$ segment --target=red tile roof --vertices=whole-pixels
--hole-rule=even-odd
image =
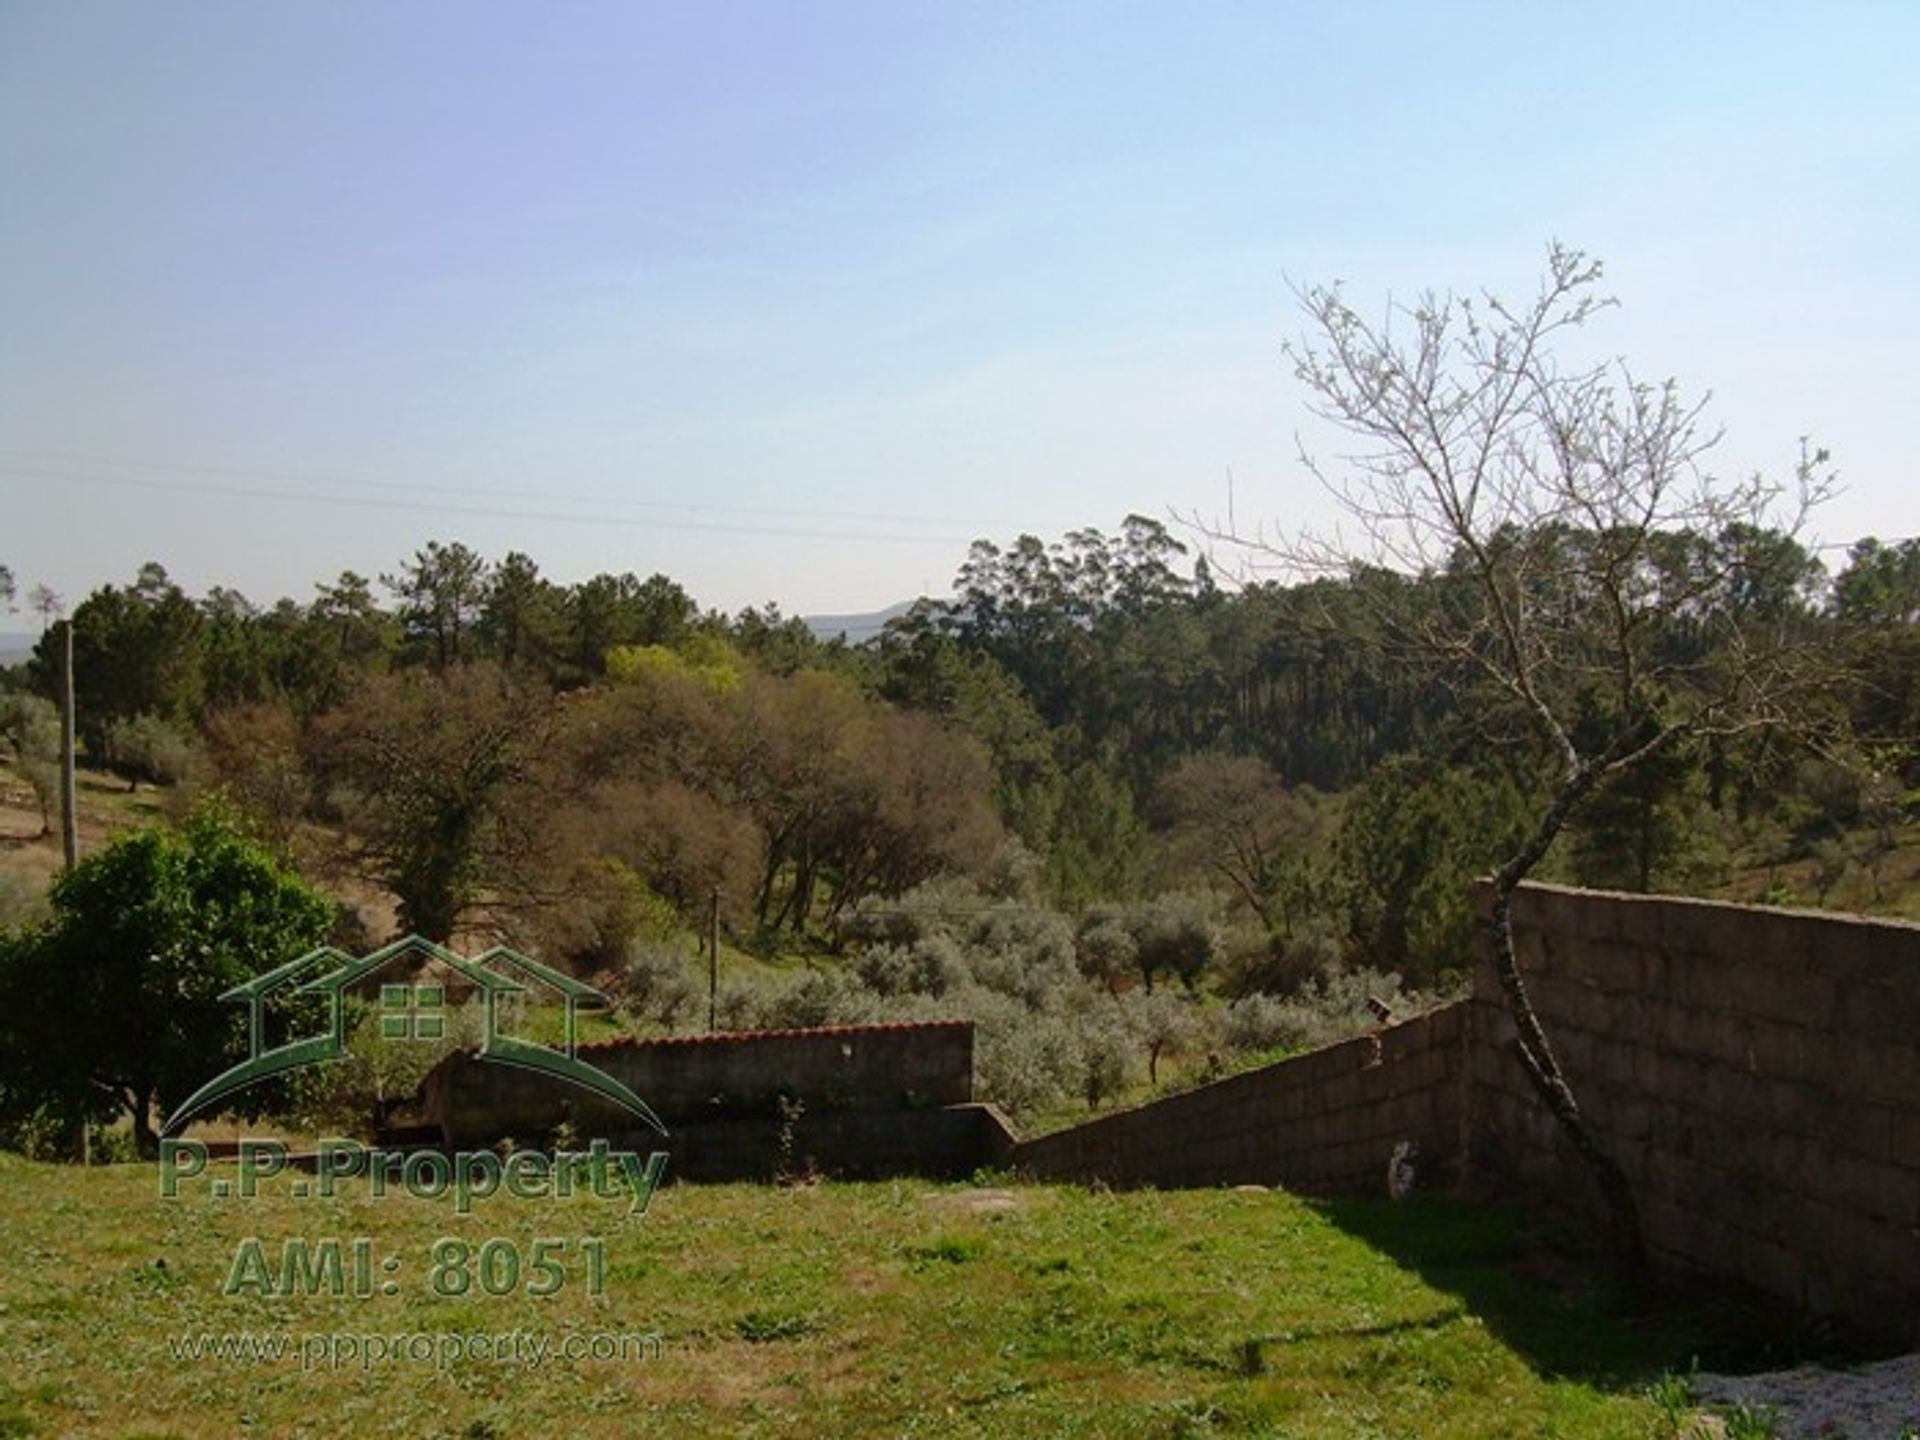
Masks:
[[[973,1020],[948,1020],[875,1023],[820,1027],[719,1032],[706,1034],[642,1038],[626,1037],[578,1044],[575,1051],[580,1054],[649,1046],[681,1046],[760,1041],[801,1037],[846,1037],[914,1031],[940,1030],[973,1026]]]

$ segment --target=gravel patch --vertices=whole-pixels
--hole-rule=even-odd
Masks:
[[[1901,1440],[1909,1434],[1920,1438],[1920,1353],[1845,1370],[1806,1366],[1791,1370],[1743,1376],[1700,1374],[1693,1377],[1693,1392],[1699,1401],[1724,1408],[1740,1406],[1774,1411],[1779,1440]]]

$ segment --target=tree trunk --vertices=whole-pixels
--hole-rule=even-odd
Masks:
[[[131,1111],[132,1128],[137,1154],[141,1159],[155,1159],[158,1154],[158,1139],[151,1122],[151,1115],[154,1097],[151,1091],[139,1091],[132,1096]]]
[[[1495,969],[1517,1029],[1516,1048],[1526,1075],[1597,1182],[1609,1213],[1615,1254],[1625,1276],[1636,1281],[1645,1271],[1646,1259],[1636,1199],[1625,1171],[1594,1135],[1581,1105],[1567,1081],[1531,1001],[1527,986],[1518,966],[1512,932],[1511,901],[1518,880],[1504,885],[1496,878],[1490,932]]]
[[[1594,1135],[1583,1109],[1566,1078],[1534,1006],[1518,964],[1512,929],[1511,904],[1516,888],[1534,870],[1579,804],[1603,781],[1646,759],[1672,737],[1643,730],[1622,734],[1599,760],[1571,767],[1556,796],[1525,843],[1494,876],[1489,935],[1495,971],[1517,1030],[1516,1049],[1529,1080],[1593,1175],[1608,1209],[1616,1257],[1627,1280],[1636,1284],[1645,1271],[1646,1258],[1635,1196],[1625,1171]]]

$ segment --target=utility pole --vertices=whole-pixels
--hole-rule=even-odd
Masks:
[[[716,886],[711,892],[708,925],[709,982],[709,1033],[717,1033],[717,1001],[719,906],[719,892]]]
[[[69,618],[59,621],[61,633],[61,653],[60,705],[62,721],[61,776],[61,810],[65,867],[70,872],[78,865],[79,853],[75,769],[75,720],[72,623]]]

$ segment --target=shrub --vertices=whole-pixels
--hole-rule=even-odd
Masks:
[[[643,942],[632,946],[621,984],[621,995],[630,1011],[639,1018],[656,1022],[670,1031],[678,1028],[685,1018],[697,1010],[704,988],[691,972],[687,957],[667,945]]]
[[[881,999],[845,971],[820,969],[812,970],[769,998],[761,1007],[760,1023],[768,1028],[812,1028],[834,1025],[866,1023],[882,1018]]]
[[[1204,896],[1169,893],[1137,908],[1132,915],[1132,927],[1136,942],[1136,963],[1149,989],[1157,975],[1171,972],[1190,990],[1196,987],[1200,975],[1216,960],[1220,938],[1214,920],[1214,903]]]
[[[13,871],[0,872],[0,933],[12,927],[23,929],[42,920],[51,912],[46,889],[26,876]]]
[[[715,1001],[715,1016],[718,1027],[724,1031],[738,1032],[766,1028],[767,1024],[764,1018],[766,998],[760,988],[747,981],[733,979],[721,983]]]
[[[1075,937],[1077,960],[1081,974],[1106,986],[1110,992],[1116,991],[1121,980],[1134,973],[1138,952],[1138,943],[1124,906],[1096,906],[1089,909],[1082,921]]]
[[[154,784],[176,784],[192,776],[200,759],[194,742],[182,732],[156,715],[143,714],[107,722],[103,734],[103,758],[108,768],[128,781],[131,789],[143,781]]]
[[[867,987],[883,997],[916,994],[942,996],[964,987],[971,977],[967,961],[958,944],[947,935],[931,935],[909,945],[878,945],[861,953],[853,962],[855,972]]]
[[[1089,1107],[1095,1109],[1125,1088],[1132,1072],[1136,1047],[1133,1039],[1114,1006],[1103,1005],[1089,1008],[1080,1024],[1081,1092]]]
[[[1290,934],[1236,934],[1226,943],[1220,987],[1224,993],[1244,998],[1259,993],[1281,996],[1293,995],[1310,981],[1341,963],[1342,945],[1329,924],[1317,921]]]
[[[963,939],[963,951],[976,984],[1000,994],[1020,998],[1032,1009],[1056,1009],[1078,980],[1072,929],[1064,917],[1054,912],[1003,903],[973,918]]]
[[[1085,1060],[1077,1028],[1071,1020],[1059,1015],[1032,1014],[1010,997],[975,991],[967,1009],[976,1023],[976,1078],[984,1095],[1017,1116],[1085,1091]]]
[[[1223,1039],[1231,1049],[1241,1052],[1261,1052],[1294,1047],[1301,1043],[1303,1030],[1301,1009],[1268,993],[1254,993],[1234,1002],[1226,1011],[1223,1022]]]
[[[49,832],[58,797],[61,730],[58,709],[42,697],[23,692],[0,693],[0,739],[12,752],[16,768],[31,787],[41,814],[42,834]]]
[[[896,897],[865,896],[840,918],[839,933],[842,940],[854,945],[886,944],[910,945],[932,935],[950,935],[961,920],[984,903],[980,892],[971,882],[958,878],[942,878],[922,883]]]

